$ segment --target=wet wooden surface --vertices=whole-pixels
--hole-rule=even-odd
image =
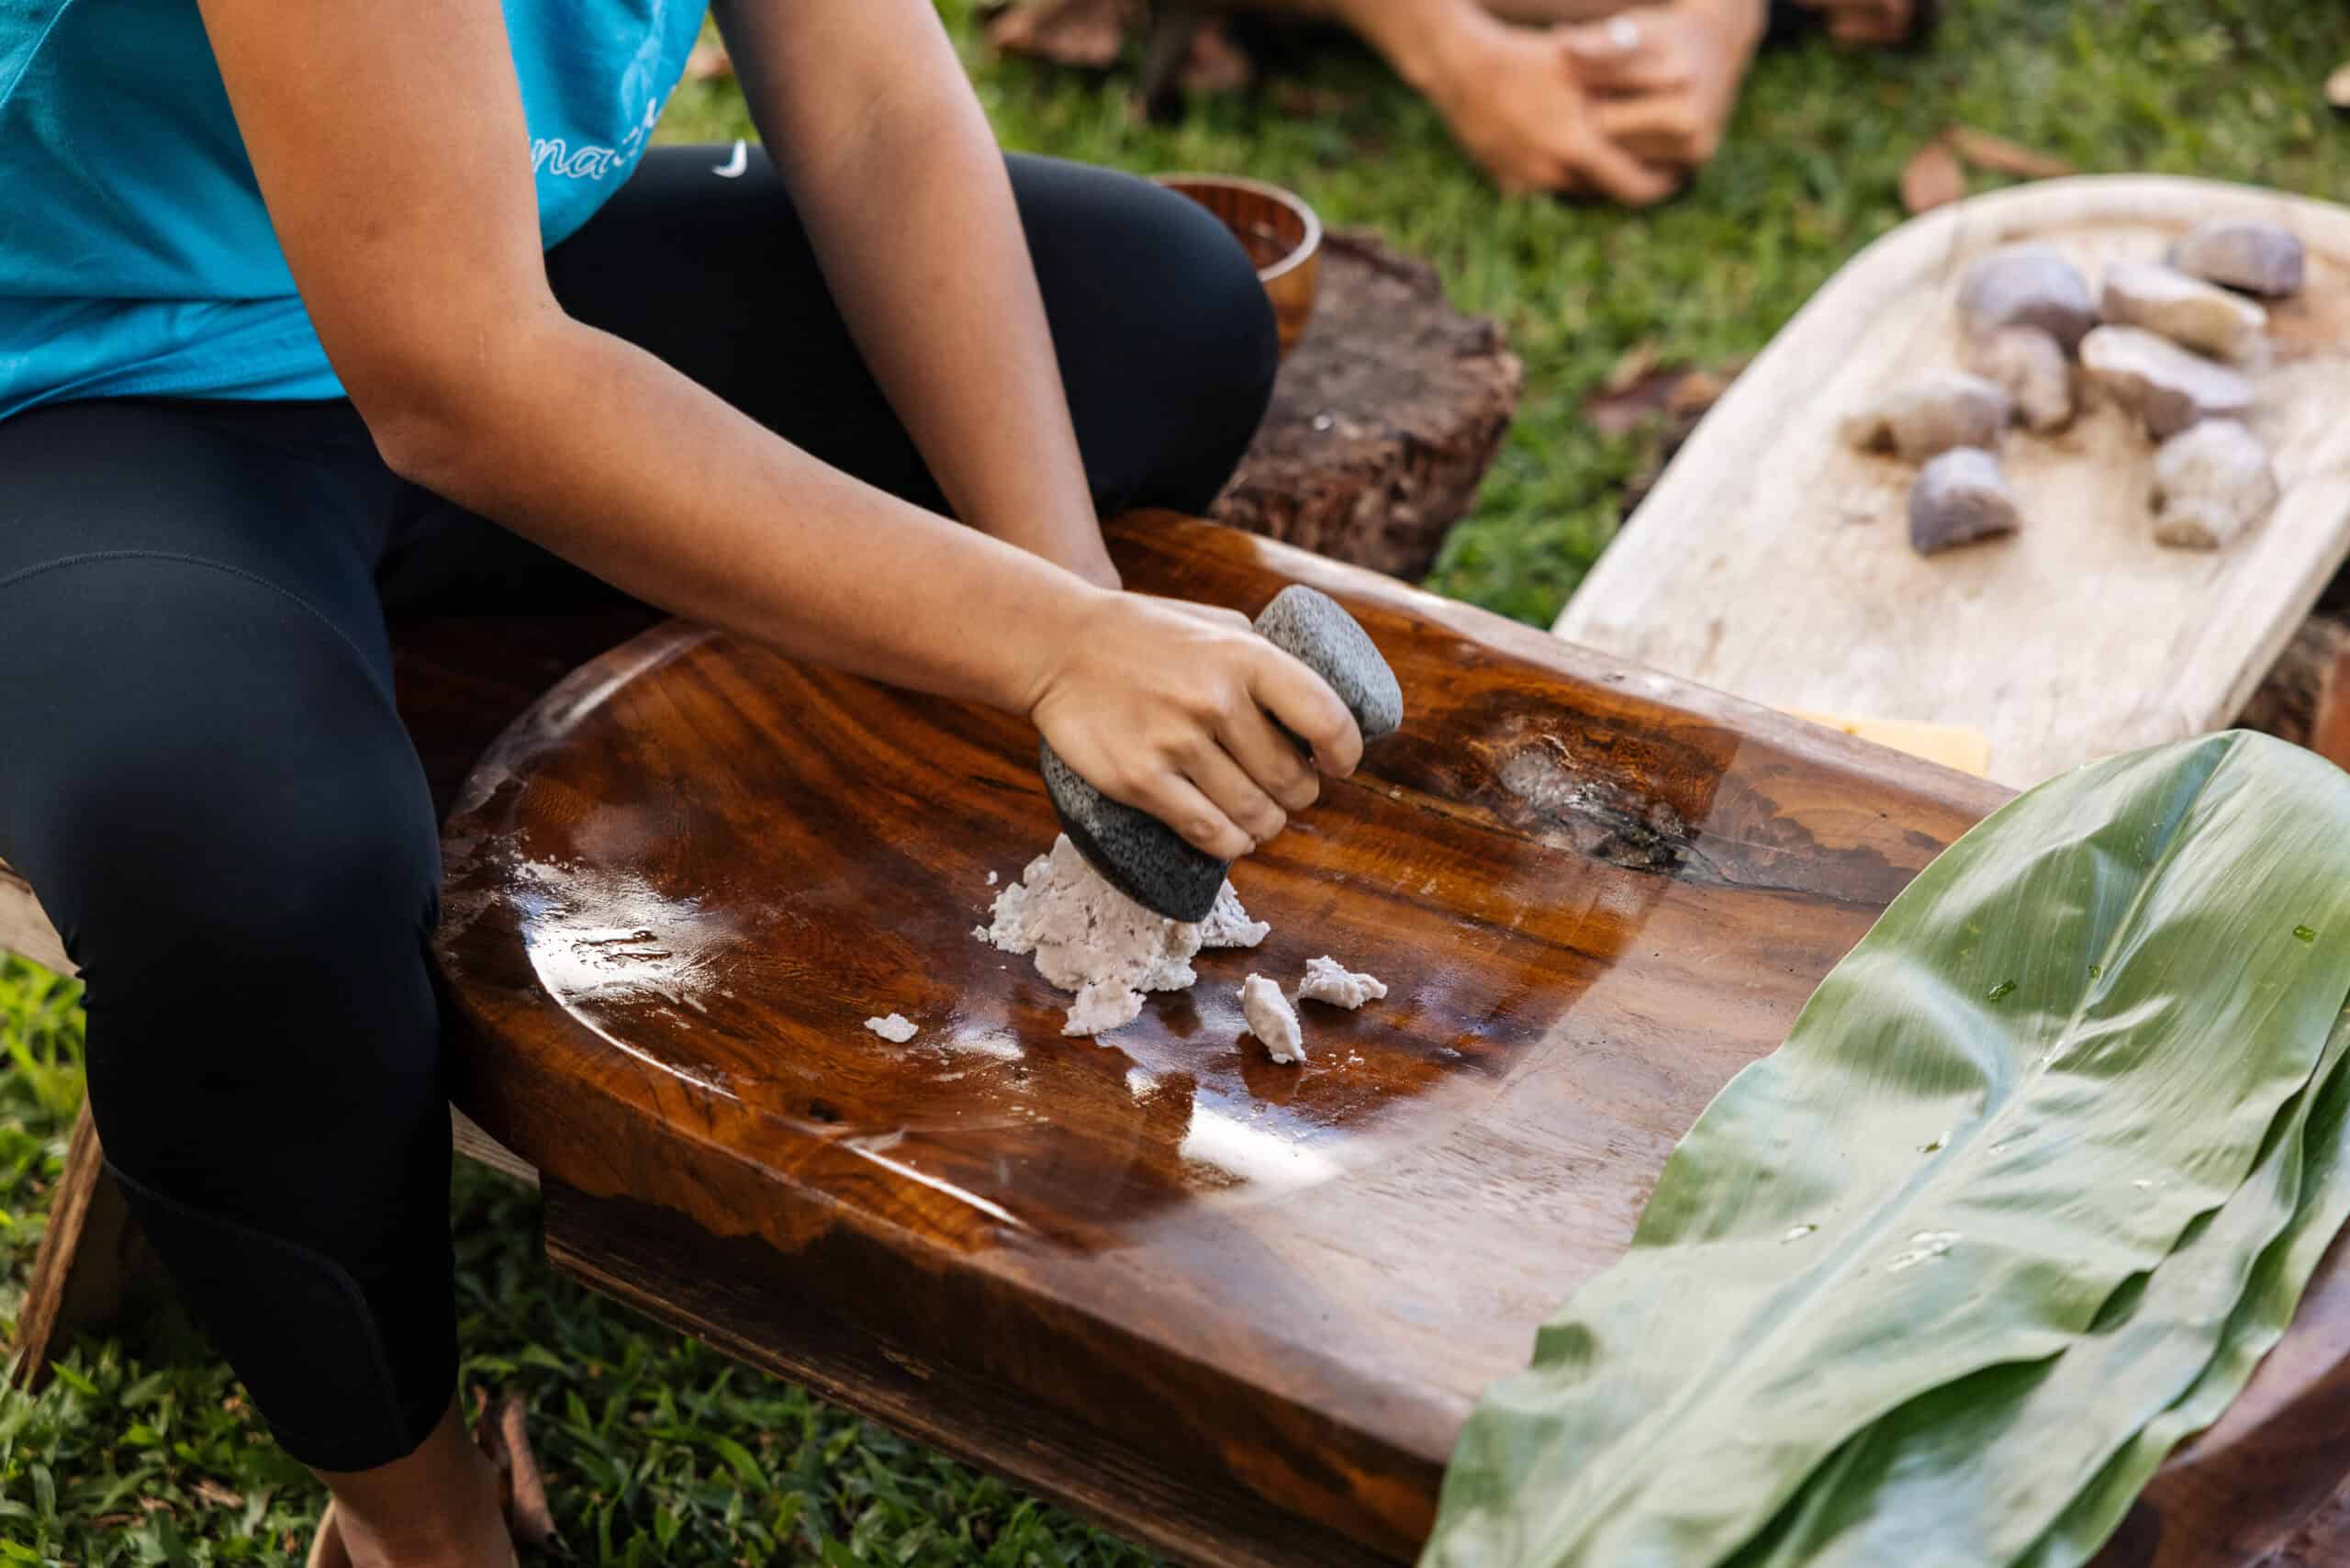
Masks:
[[[1255,952],[1201,955],[1199,985],[1094,1044],[1060,1036],[1063,995],[971,935],[993,892],[1055,834],[1024,722],[811,670],[696,628],[667,625],[586,666],[535,707],[483,760],[450,821],[440,962],[471,1040],[461,1049],[463,1107],[545,1175],[549,1250],[564,1267],[670,1321],[1192,1561],[1259,1564],[1407,1559],[1424,1534],[1450,1441],[1483,1386],[1526,1361],[1536,1326],[1619,1251],[1672,1145],[1734,1070],[1776,1047],[1804,998],[1901,886],[2003,791],[1263,540],[1157,516],[1122,522],[1113,541],[1131,586],[1256,610],[1288,579],[1339,596],[1379,640],[1406,690],[1407,724],[1234,880],[1274,935]],[[2242,1406],[2268,1417],[2155,1482],[2135,1537],[2180,1541],[2190,1525],[2282,1540],[2341,1479],[2343,1454],[2290,1437],[2336,1376],[2350,1294],[2329,1270],[2300,1327]],[[1244,1033],[1232,989],[1251,969],[1289,981],[1323,952],[1385,979],[1391,996],[1352,1015],[1304,1003],[1310,1062],[1276,1068]],[[900,1047],[861,1026],[894,1011],[922,1028]]]

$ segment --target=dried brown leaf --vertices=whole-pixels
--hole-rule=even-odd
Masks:
[[[1200,21],[1191,41],[1190,50],[1181,73],[1181,86],[1190,91],[1212,94],[1237,92],[1246,87],[1254,77],[1254,62],[1230,37],[1222,19],[1209,18]]]
[[[1954,125],[1946,131],[1944,138],[1957,157],[1975,167],[2025,178],[2058,178],[2076,174],[2079,170],[2065,161],[1969,126]]]
[[[509,1392],[491,1408],[486,1390],[476,1386],[474,1439],[499,1473],[502,1508],[510,1532],[523,1544],[543,1545],[555,1538],[555,1525],[547,1500],[543,1476],[528,1440],[525,1423],[526,1408],[521,1395]]]
[[[1660,348],[1653,340],[1643,339],[1628,349],[1610,368],[1601,384],[1602,392],[1611,397],[1621,396],[1647,378],[1660,366]]]
[[[1601,389],[1584,403],[1583,413],[1594,427],[1610,437],[1628,434],[1651,419],[1663,418],[1675,442],[1718,398],[1734,372],[1716,373],[1682,365],[1639,367],[1629,355],[1618,367],[1619,373],[1633,365],[1628,382],[1613,372]]]
[[[1337,89],[1284,79],[1272,84],[1269,90],[1269,98],[1273,107],[1284,117],[1305,119],[1338,118],[1349,112],[1356,101],[1352,96]]]
[[[1628,431],[1651,414],[1661,414],[1662,421],[1659,441],[1628,478],[1619,500],[1619,518],[1628,520],[1701,420],[1746,365],[1741,357],[1710,370],[1692,369],[1665,373],[1661,405],[1645,407],[1619,430],[1609,424],[1616,415],[1593,413],[1594,424],[1617,434]],[[1652,391],[1645,394],[1644,403],[1656,395]]]
[[[697,45],[690,52],[684,70],[685,78],[695,81],[730,80],[734,73],[731,57],[723,43],[704,42]]]
[[[508,1394],[500,1410],[499,1426],[510,1464],[509,1526],[517,1539],[528,1545],[540,1546],[553,1540],[556,1532],[543,1478],[525,1430],[526,1407],[520,1394]]]
[[[241,1508],[246,1501],[241,1494],[207,1476],[196,1481],[190,1488],[196,1497],[216,1506]]]
[[[1961,199],[1965,194],[1965,176],[1956,156],[1946,142],[1937,138],[1922,146],[1903,169],[1899,183],[1899,195],[1905,210],[1914,216]]]
[[[1729,382],[1727,377],[1701,370],[1692,370],[1685,375],[1668,395],[1665,409],[1668,413],[1677,416],[1692,416],[1701,414],[1710,409],[1727,388]]]

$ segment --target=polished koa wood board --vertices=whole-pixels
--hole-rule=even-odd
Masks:
[[[716,1344],[1072,1504],[1181,1559],[1221,1563],[1371,1562],[1409,1557],[1427,1529],[1445,1458],[1481,1390],[1527,1360],[1537,1326],[1622,1250],[1665,1156],[1725,1081],[1778,1043],[1808,991],[1913,875],[2004,791],[1264,540],[1164,515],[1121,523],[1113,541],[1130,586],[1255,611],[1290,579],[1337,594],[1378,639],[1407,693],[1406,725],[1233,879],[1273,935],[1255,952],[1202,955],[1194,991],[1154,999],[1137,1024],[1092,1042],[1061,1036],[1063,995],[973,936],[996,889],[1055,835],[1024,722],[816,670],[699,628],[664,627],[586,666],[527,714],[484,759],[450,822],[441,965],[466,1035],[457,1052],[464,1108],[544,1174],[550,1251],[565,1269]],[[2251,1417],[2198,1478],[2200,1515],[2281,1536],[2339,1483],[2342,1455],[2277,1454],[2276,1420]],[[1290,982],[1324,952],[1384,978],[1392,994],[1354,1015],[1304,1003],[1312,1061],[1281,1069],[1245,1036],[1233,989],[1252,969]],[[2288,1414],[2342,1361],[2337,1346],[2312,1347],[2245,1407]],[[921,1026],[901,1047],[862,1027],[893,1011]]]
[[[2223,727],[2233,720],[2350,546],[2350,208],[2198,179],[2118,175],[2054,181],[1979,196],[1908,221],[1851,261],[1786,326],[1705,419],[1556,622],[1561,637],[1774,706],[1966,725],[1989,736],[1991,777],[2022,788],[2087,759]],[[2284,494],[2271,516],[2227,549],[2210,554],[2155,545],[2148,519],[2154,444],[2115,408],[2092,408],[2065,434],[2009,432],[2002,459],[2026,520],[2020,534],[1921,559],[1906,542],[1911,465],[1846,449],[1836,433],[1842,415],[1925,370],[1959,364],[1955,293],[1967,263],[2006,241],[2043,241],[2073,258],[2095,288],[2109,259],[2159,259],[2171,240],[2199,220],[2230,217],[2271,218],[2301,236],[2311,263],[2304,292],[2271,307],[2274,365],[2255,376],[2259,406],[2249,422],[2270,447]]]

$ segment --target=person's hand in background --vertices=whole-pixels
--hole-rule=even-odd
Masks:
[[[1676,0],[1672,4],[1636,7],[1600,20],[1561,28],[1579,81],[1593,95],[1592,116],[1598,128],[1623,154],[1683,178],[1710,160],[1718,149],[1737,101],[1740,84],[1762,36],[1765,16],[1762,0]]]
[[[1670,172],[1648,168],[1610,141],[1595,120],[1593,94],[1578,77],[1562,27],[1501,20],[1479,0],[1262,0],[1268,7],[1340,22],[1371,44],[1437,108],[1465,151],[1505,190],[1596,194],[1630,204],[1647,204],[1670,194],[1674,183]]]
[[[1505,189],[1596,194],[1634,206],[1652,203],[1670,194],[1677,182],[1670,172],[1651,167],[1608,135],[1590,82],[1582,75],[1572,50],[1573,28],[1522,28],[1488,22],[1463,39],[1454,65],[1429,82],[1428,94],[1462,145]]]

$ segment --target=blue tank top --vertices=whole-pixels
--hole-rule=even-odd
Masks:
[[[253,399],[333,398],[343,395],[298,297],[272,230],[194,0],[0,0],[0,418],[45,400],[137,394]],[[514,153],[532,162],[543,245],[553,245],[577,229],[619,186],[638,160],[697,37],[707,0],[503,0],[531,139]]]

